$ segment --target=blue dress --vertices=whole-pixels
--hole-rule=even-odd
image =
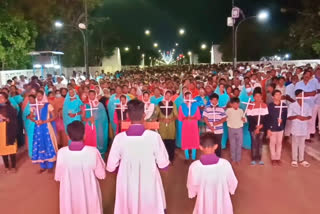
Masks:
[[[35,126],[35,123],[27,118],[30,115],[31,111],[30,104],[28,103],[25,108],[22,115],[23,121],[24,121],[24,125],[26,132],[28,140],[28,154],[30,158],[32,158],[33,144],[33,138]]]
[[[114,117],[116,105],[114,105],[120,103],[120,98],[116,98],[116,94],[114,94],[109,98],[108,107],[107,105],[110,121],[114,135],[115,137],[117,130],[117,125],[114,121]],[[127,95],[126,94],[127,100],[128,102],[130,99],[131,98]]]
[[[65,130],[67,130],[67,126],[74,121],[82,121],[81,114],[74,117],[73,118],[69,116],[69,113],[75,114],[81,111],[81,107],[83,104],[78,95],[74,95],[76,96],[76,99],[71,101],[69,93],[67,93],[64,103],[63,108],[63,120],[65,128]]]
[[[249,130],[249,124],[248,122],[244,124],[243,129],[243,147],[246,149],[251,149],[251,136]],[[246,104],[241,103],[243,102],[248,102],[249,98],[250,97],[251,97],[251,102],[254,101],[253,96],[249,96],[248,95],[245,88],[243,88],[241,92],[239,97],[240,101],[240,107],[244,112],[246,108]]]
[[[157,106],[162,100],[163,102],[163,96],[162,96],[158,98],[157,98],[154,96],[153,95],[150,99],[150,103],[151,103]]]
[[[179,148],[181,148],[182,142],[182,121],[176,120],[176,146]],[[179,97],[175,100],[175,103],[177,108],[177,112],[178,112],[180,107],[184,102],[184,101],[183,97],[182,92]]]
[[[35,125],[34,129],[33,144],[32,158],[31,158],[33,163],[39,163],[41,164],[49,162],[53,163],[56,159],[56,149],[54,144],[56,143],[52,136],[55,137],[54,133],[53,132],[52,134],[53,128],[51,132],[48,126],[52,124],[45,123],[47,124],[38,125]],[[49,103],[46,103],[42,109],[40,111],[40,119],[43,120],[47,120],[49,111],[48,110]],[[50,168],[52,167],[47,167]]]

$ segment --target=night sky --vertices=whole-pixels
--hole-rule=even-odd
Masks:
[[[164,49],[168,50],[174,47],[175,42],[183,44],[185,48],[194,48],[202,42],[220,44],[232,30],[226,26],[227,17],[230,16],[232,0],[132,0],[106,0],[101,7],[95,10],[92,15],[99,16],[110,17],[112,24],[118,28],[120,35],[125,35],[121,40],[129,45],[138,45],[141,40],[146,39],[144,36],[144,30],[148,28],[153,32],[150,40],[160,43],[160,49]],[[242,9],[247,16],[251,16],[256,15],[259,10],[264,9],[270,10],[271,18],[266,24],[275,31],[284,31],[288,29],[290,22],[294,20],[294,17],[279,13],[282,7],[299,7],[299,0],[235,0],[235,4]],[[185,28],[187,34],[183,37],[179,37],[178,30],[181,27]]]

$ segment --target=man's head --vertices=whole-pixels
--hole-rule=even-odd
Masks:
[[[240,101],[238,97],[234,97],[230,99],[230,101],[232,108],[237,109],[239,108],[240,102]]]
[[[145,102],[149,102],[150,98],[150,93],[148,91],[144,91],[146,92],[143,92],[143,101]]]
[[[260,87],[258,87],[254,89],[253,95],[256,102],[262,102],[262,91]]]
[[[281,98],[282,94],[280,90],[274,90],[272,93],[272,94],[274,101],[281,101]]]
[[[144,109],[144,103],[142,101],[135,99],[134,100],[130,100],[127,105],[128,107],[128,115],[131,121],[134,122],[142,122],[145,116]]]
[[[218,147],[218,141],[213,133],[208,132],[208,133],[203,134],[200,138],[200,150],[205,154],[213,154],[216,150]]]
[[[69,137],[71,141],[83,141],[84,139],[85,128],[83,123],[79,121],[75,121],[71,123],[67,126],[67,132]]]
[[[170,101],[172,96],[172,91],[168,90],[165,92],[165,98],[164,96],[165,100],[166,101]]]

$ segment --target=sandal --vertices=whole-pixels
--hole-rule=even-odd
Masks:
[[[298,165],[297,161],[292,161],[291,164],[291,166],[297,168],[298,166]]]
[[[310,163],[307,162],[307,161],[304,161],[300,162],[301,165],[306,168],[310,167]]]

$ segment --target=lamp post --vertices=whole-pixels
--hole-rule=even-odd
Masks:
[[[145,54],[142,54],[142,66],[144,69],[145,65]]]
[[[64,22],[56,21],[54,24],[56,28],[63,28],[61,27],[66,26],[74,29],[79,30],[83,38],[84,60],[84,66],[86,70],[87,73],[86,73],[89,78],[90,76],[90,74],[88,72],[88,64],[87,47],[86,43],[87,44],[86,34],[85,34],[84,30],[86,30],[86,25],[82,23],[79,23],[78,26],[70,25],[62,23]]]
[[[181,28],[180,30],[179,28],[179,35],[182,36],[185,34],[185,29]]]
[[[188,51],[189,61],[190,66],[192,63],[192,52],[190,51]]]
[[[147,29],[146,31],[145,29],[145,34],[146,36],[150,36],[151,32],[151,31]]]
[[[241,20],[235,28],[235,41],[234,39],[235,45],[234,61],[234,65],[235,69],[237,65],[237,35],[239,27],[241,24],[251,19],[255,19],[257,18],[259,20],[263,21],[269,18],[269,13],[266,11],[261,11],[258,15],[245,18]]]

